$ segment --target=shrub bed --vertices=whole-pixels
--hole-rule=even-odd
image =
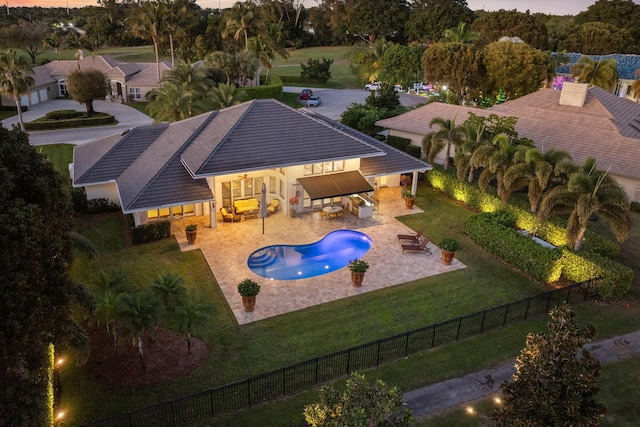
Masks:
[[[114,124],[116,121],[114,116],[104,113],[97,113],[92,117],[84,117],[62,120],[41,120],[25,123],[25,130],[32,131],[58,129],[84,127],[105,125],[110,124]]]
[[[71,188],[71,196],[73,208],[77,213],[90,214],[95,214],[111,212],[117,212],[121,210],[121,206],[106,198],[102,198],[87,200],[85,189],[81,187],[79,188]]]
[[[131,228],[131,240],[134,245],[138,245],[158,241],[170,237],[170,221],[163,221],[161,222],[151,223],[137,227]]]
[[[0,111],[17,111],[17,108],[14,106],[10,106],[0,105]],[[22,105],[21,107],[21,111],[24,112],[28,111],[28,107]]]
[[[493,215],[481,214],[470,217],[467,224],[467,230],[471,238],[483,247],[536,279],[547,283],[557,280],[561,275],[574,282],[580,282],[592,279],[600,279],[594,283],[594,292],[601,298],[607,301],[612,301],[621,298],[630,288],[633,275],[632,270],[613,261],[619,250],[618,245],[592,232],[587,232],[582,251],[577,253],[566,247],[565,230],[557,220],[549,221],[543,225],[538,224],[536,215],[525,208],[503,203],[491,189],[487,192],[481,192],[477,186],[459,182],[456,178],[440,170],[434,169],[425,174],[425,179],[435,188],[475,210]],[[505,221],[512,221],[518,229],[535,230],[536,235],[558,247],[557,251],[540,251],[543,247],[505,225]]]
[[[283,91],[283,84],[281,79],[279,76],[271,75],[269,77],[270,81],[271,81],[269,85],[259,86],[246,88],[242,88],[247,94],[250,99],[271,99],[269,98],[281,99]]]

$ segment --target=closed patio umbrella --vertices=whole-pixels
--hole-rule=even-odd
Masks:
[[[259,216],[262,220],[262,234],[264,234],[264,222],[265,216],[266,218],[268,214],[267,210],[266,191],[266,184],[264,183],[262,184],[261,197],[259,211]]]

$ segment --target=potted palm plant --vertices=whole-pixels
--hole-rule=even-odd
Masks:
[[[197,224],[190,224],[185,227],[186,236],[188,243],[189,244],[194,244],[196,240],[197,234]]]
[[[349,262],[348,268],[351,271],[352,285],[359,288],[362,284],[365,272],[369,269],[369,264],[365,261],[358,259],[354,259]]]
[[[242,298],[243,305],[246,312],[250,312],[254,311],[255,304],[256,298],[260,291],[260,286],[256,282],[252,280],[247,278],[242,281],[238,284],[238,291]]]
[[[414,206],[415,200],[415,195],[408,190],[404,189],[402,191],[402,197],[405,201],[405,206],[409,209],[410,209]]]
[[[461,249],[461,247],[455,239],[451,238],[445,238],[437,245],[442,251],[442,263],[445,265],[450,265],[455,255],[456,251]]]

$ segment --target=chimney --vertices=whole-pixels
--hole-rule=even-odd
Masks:
[[[586,83],[578,83],[564,82],[563,85],[559,102],[560,105],[566,105],[570,106],[583,107],[586,100],[589,85]]]

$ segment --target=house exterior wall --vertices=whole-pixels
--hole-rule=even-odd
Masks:
[[[611,175],[622,187],[627,194],[630,201],[635,202],[640,202],[640,180],[613,174]]]
[[[101,198],[107,199],[119,205],[120,205],[120,201],[116,183],[109,183],[93,185],[88,185],[84,187],[86,192],[87,198],[89,200]]]

